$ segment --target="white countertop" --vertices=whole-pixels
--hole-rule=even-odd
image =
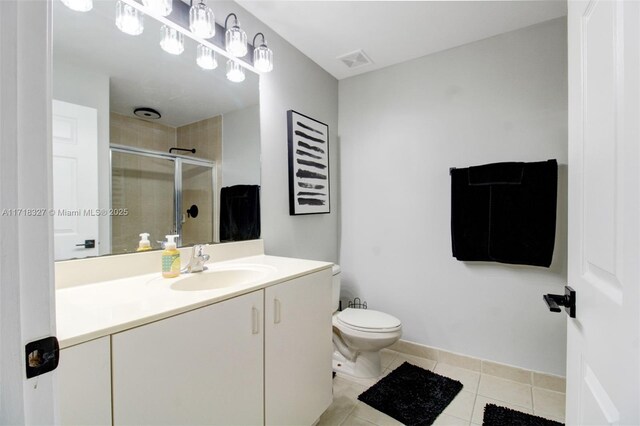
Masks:
[[[56,312],[57,334],[61,348],[67,347],[112,334],[238,296],[307,274],[331,267],[332,263],[262,255],[221,262],[207,263],[208,268],[213,269],[235,268],[254,265],[263,271],[258,279],[250,283],[208,290],[194,291],[183,291],[171,289],[171,285],[192,274],[182,274],[179,278],[164,279],[159,272],[120,279],[76,286],[56,290]]]

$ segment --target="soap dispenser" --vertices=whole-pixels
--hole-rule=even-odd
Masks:
[[[151,246],[150,242],[148,238],[151,235],[148,233],[142,233],[138,235],[142,238],[139,242],[139,246],[137,250],[138,252],[147,251],[152,249]]]
[[[180,253],[177,249],[175,239],[179,237],[179,235],[167,235],[166,238],[165,248],[162,253],[162,275],[166,278],[174,278],[179,276],[181,267],[180,257]]]

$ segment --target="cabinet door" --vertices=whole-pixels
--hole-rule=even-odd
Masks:
[[[332,402],[332,349],[331,268],[270,287],[265,290],[265,415],[267,425],[312,425]]]
[[[108,336],[61,350],[59,364],[56,371],[57,377],[57,403],[59,420],[61,425],[111,425],[111,381],[110,358],[110,338]]]
[[[114,425],[254,425],[263,424],[263,291],[258,291],[117,334],[112,336],[112,350]]]

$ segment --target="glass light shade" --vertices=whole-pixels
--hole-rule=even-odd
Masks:
[[[160,45],[165,52],[175,55],[180,55],[184,50],[184,37],[182,33],[173,28],[163,25],[161,29],[161,38]]]
[[[72,10],[81,12],[85,12],[90,11],[93,7],[93,0],[62,0],[62,3]]]
[[[142,0],[143,5],[153,12],[158,14],[162,16],[168,16],[172,11],[172,0]]]
[[[213,37],[215,34],[215,18],[212,9],[206,5],[202,1],[199,3],[191,6],[189,14],[189,25],[190,31],[199,37],[207,39]]]
[[[232,55],[236,57],[242,57],[246,55],[247,51],[247,36],[245,32],[240,28],[237,22],[235,23],[237,24],[227,30],[225,36],[225,41],[226,51]]]
[[[132,35],[138,35],[142,33],[144,28],[143,19],[143,14],[138,10],[131,6],[120,1],[116,2],[116,26],[124,33]]]
[[[227,63],[227,79],[233,82],[241,82],[245,80],[245,75],[244,70],[241,65],[233,60],[229,60]]]
[[[253,54],[253,64],[256,69],[261,72],[268,72],[272,71],[273,67],[273,52],[265,44],[261,44],[260,46],[254,49]]]
[[[206,46],[199,44],[197,48],[197,58],[196,63],[203,69],[208,70],[212,70],[217,68],[218,64],[216,59],[215,52]]]

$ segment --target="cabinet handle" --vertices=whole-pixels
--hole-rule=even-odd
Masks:
[[[274,298],[274,323],[277,324],[281,322],[281,304],[279,300]]]
[[[259,312],[257,308],[253,307],[252,308],[252,334],[258,334],[259,332]]]

